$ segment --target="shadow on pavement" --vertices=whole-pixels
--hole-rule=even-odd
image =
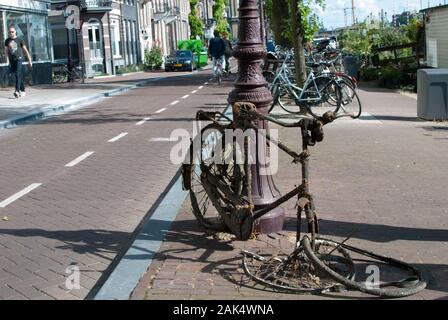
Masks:
[[[321,219],[319,221],[320,230],[322,234],[327,236],[348,237],[354,235],[351,237],[376,242],[389,242],[397,240],[448,242],[448,230],[415,228],[409,227],[401,227],[350,222],[337,221]],[[296,218],[286,218],[284,230],[291,231],[296,231]],[[302,218],[302,226],[306,226],[306,221]]]
[[[376,115],[375,113],[374,118],[374,120],[393,121],[399,121],[418,122],[427,122],[417,117],[396,116],[380,115]]]
[[[27,229],[0,229],[0,235],[11,235],[17,237],[40,237],[48,239],[55,239],[60,241],[65,244],[54,247],[58,249],[68,250],[80,254],[91,254],[96,255],[111,261],[110,255],[102,255],[110,253],[117,254],[122,248],[124,243],[129,242],[130,234],[126,232],[103,230],[105,229],[94,229],[67,231],[65,230],[52,231],[34,228],[29,228]]]

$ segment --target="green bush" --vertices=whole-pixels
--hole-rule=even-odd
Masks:
[[[379,78],[379,70],[375,68],[366,68],[360,70],[360,73],[362,81],[367,81],[378,80]]]
[[[387,65],[389,66],[382,67],[380,71],[380,85],[383,87],[392,89],[397,88],[400,86],[400,82],[402,79],[403,75],[401,70],[396,67],[392,65]]]
[[[145,50],[144,61],[144,66],[145,70],[160,70],[163,63],[163,57],[162,50],[159,46],[155,46],[150,50]]]

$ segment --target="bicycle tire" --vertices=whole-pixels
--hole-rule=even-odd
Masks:
[[[67,79],[66,75],[61,73],[58,73],[53,75],[53,82],[56,83],[62,83],[67,81]]]
[[[204,150],[204,142],[208,143],[215,138],[215,146],[219,143],[226,143],[218,136],[225,137],[224,128],[226,128],[213,123],[208,125],[201,130],[201,134],[195,138],[200,139],[200,143],[197,141],[192,143],[190,150],[189,178],[190,184],[190,200],[193,213],[196,219],[201,226],[208,230],[215,231],[228,231],[228,228],[221,216],[219,210],[215,208],[212,200],[210,200],[210,195],[206,188],[202,185],[201,178],[203,173],[204,157],[204,152],[206,157],[208,150]],[[231,184],[235,194],[241,194],[244,180],[241,176],[239,180],[235,178],[235,170],[239,171],[239,175],[243,170],[240,165],[235,165],[231,172],[232,166],[207,164],[209,170],[218,170],[219,172],[215,172],[225,184]],[[217,190],[213,190],[219,199],[219,204],[224,211],[230,213],[234,210],[234,206],[223,197],[219,198],[222,194]],[[218,132],[215,137],[210,138],[210,132]],[[200,150],[193,150],[196,145],[200,145]],[[213,205],[210,208],[207,204]]]
[[[392,258],[379,255],[372,252],[343,244],[344,243],[339,244],[340,247],[350,251],[353,251],[359,254],[370,257],[405,270],[412,271],[418,279],[417,283],[413,286],[409,288],[400,288],[396,287],[388,288],[369,288],[364,284],[347,278],[339,274],[325,265],[314,252],[311,247],[309,236],[304,236],[301,241],[301,244],[307,256],[317,269],[318,268],[324,271],[336,281],[342,284],[349,289],[355,289],[361,292],[382,297],[396,298],[409,296],[417,293],[426,288],[427,281],[422,273],[406,263]],[[322,238],[318,238],[315,240],[329,240]]]
[[[336,113],[338,112],[341,106],[341,87],[336,81],[332,79],[319,88],[318,88],[321,99],[318,101],[307,104],[308,110],[311,115],[317,118],[321,117],[324,114],[329,111]],[[330,102],[330,96],[333,95],[333,99],[337,102],[335,103]],[[313,95],[317,95],[317,92],[308,91]]]
[[[271,94],[273,98],[273,100],[270,107],[268,111],[269,114],[279,102],[280,91],[279,84],[277,83],[273,85],[271,89]]]
[[[355,89],[348,82],[344,81],[341,87],[341,103],[340,107],[338,111],[341,110],[347,114],[354,114],[351,116],[354,120],[360,117],[362,113],[362,104],[360,99]]]

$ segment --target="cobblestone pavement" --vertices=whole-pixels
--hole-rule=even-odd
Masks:
[[[359,91],[366,113],[358,120],[340,120],[325,127],[325,140],[311,149],[311,189],[315,198],[322,235],[338,240],[352,236],[347,243],[410,262],[426,273],[430,279],[427,289],[407,299],[448,299],[448,201],[447,197],[448,165],[446,158],[448,151],[448,123],[419,121],[416,117],[416,100],[390,91],[367,88]],[[284,205],[287,215],[283,231],[277,234],[264,235],[246,242],[233,241],[205,233],[195,221],[187,198],[157,256],[131,297],[133,299],[249,299],[253,300],[272,299],[290,299],[373,298],[354,292],[345,292],[323,296],[308,296],[268,291],[248,280],[241,267],[241,248],[269,253],[292,252],[295,227],[295,201],[291,200]],[[273,176],[283,194],[298,184],[299,169],[290,164],[290,159],[280,157],[280,171]],[[298,147],[299,133],[297,129],[280,129],[280,138],[290,145]],[[366,273],[362,268],[358,273]]]
[[[173,77],[111,97],[85,108],[60,116],[2,131],[0,137],[0,299],[84,299],[92,289],[103,282],[115,258],[127,248],[137,227],[179,169],[169,161],[169,151],[172,144],[158,140],[168,138],[174,128],[192,129],[191,121],[199,108],[224,108],[229,87],[219,87],[212,83],[204,84],[210,77],[211,71],[205,71],[189,77]],[[68,275],[66,271],[69,265],[77,265],[81,271],[80,289],[67,290],[66,283]]]

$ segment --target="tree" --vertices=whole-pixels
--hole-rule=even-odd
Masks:
[[[216,30],[222,34],[222,33],[227,32],[229,27],[228,23],[229,22],[225,19],[224,14],[229,4],[229,0],[216,0],[213,6],[213,17],[215,21],[216,25],[215,26],[215,30]]]
[[[267,16],[270,22],[274,37],[275,44],[285,47],[291,47],[292,45],[290,40],[287,36],[289,23],[288,25],[289,15],[288,4],[288,0],[267,0],[265,6]]]
[[[311,5],[315,4],[324,7],[324,0],[290,0],[289,5],[289,9],[291,13],[291,24],[290,34],[286,35],[292,40],[295,56],[296,76],[296,80],[299,85],[303,85],[306,80],[307,76],[304,51],[304,45],[313,39],[315,33],[319,30],[319,26],[316,15],[312,14],[312,10]]]
[[[312,6],[318,5],[323,8],[325,4],[325,0],[266,0],[266,7],[267,15],[271,23],[273,33],[276,44],[288,47],[293,47],[295,53],[296,79],[299,84],[303,84],[306,79],[306,73],[305,58],[303,50],[305,43],[312,40],[314,35],[319,29],[319,24],[316,17],[313,13]]]
[[[188,17],[190,28],[191,35],[190,38],[195,40],[197,36],[202,36],[204,33],[204,26],[203,22],[198,16],[197,5],[199,2],[199,0],[189,0],[190,4],[190,9],[191,9]]]

